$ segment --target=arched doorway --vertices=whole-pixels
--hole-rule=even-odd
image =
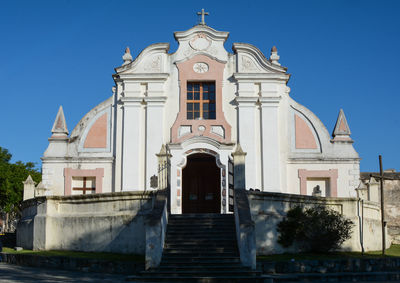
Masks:
[[[200,153],[188,155],[186,166],[182,172],[182,213],[220,213],[221,206],[220,197],[220,168],[217,167],[215,157],[211,155]]]

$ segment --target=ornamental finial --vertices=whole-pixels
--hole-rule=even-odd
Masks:
[[[210,12],[205,12],[203,8],[201,11],[202,12],[197,12],[197,15],[201,16],[201,20],[200,25],[206,25],[205,20],[205,16],[207,15],[208,17],[209,13]]]
[[[273,46],[271,50],[270,61],[271,63],[279,66],[282,65],[277,61],[280,59],[280,55],[279,57],[278,52],[276,46]]]
[[[127,47],[126,46],[125,53],[122,58],[123,58],[124,62],[123,65],[124,65],[128,64],[132,62],[132,57],[130,53],[130,49],[131,48]]]

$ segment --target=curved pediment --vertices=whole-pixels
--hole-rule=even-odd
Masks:
[[[178,50],[174,54],[174,61],[181,62],[199,54],[206,55],[218,61],[223,62],[227,62],[229,53],[224,49],[224,44],[230,34],[227,32],[217,31],[208,26],[204,25],[197,25],[192,28],[186,31],[180,32],[175,32],[174,35],[179,44]]]
[[[122,66],[115,68],[116,74],[127,73],[160,73],[164,72],[165,66],[165,62],[168,54],[169,48],[169,43],[157,43],[151,45],[147,47],[131,62]]]
[[[244,43],[233,43],[233,50],[237,56],[237,62],[236,71],[240,73],[286,73],[287,68],[271,63],[261,51],[256,47],[250,44]]]
[[[206,25],[197,25],[185,31],[177,32],[174,33],[174,37],[178,42],[186,40],[192,38],[193,34],[203,33],[207,35],[213,40],[221,41],[225,42],[229,36],[229,32],[218,31]]]

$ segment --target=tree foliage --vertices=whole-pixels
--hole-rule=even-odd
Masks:
[[[14,163],[11,163],[12,156],[7,149],[0,147],[0,211],[6,213],[17,212],[19,209],[19,205],[23,199],[23,181],[25,181],[30,174],[32,178],[36,183],[41,182],[41,173],[35,168],[35,164],[31,162],[23,163],[25,162],[18,161]]]
[[[303,251],[322,252],[338,249],[343,243],[343,242],[351,237],[352,229],[354,225],[352,221],[344,217],[337,212],[327,208],[324,206],[318,206],[304,209],[298,206],[289,210],[284,220],[279,223],[277,229],[280,234],[278,238],[278,243],[285,247],[295,245]]]

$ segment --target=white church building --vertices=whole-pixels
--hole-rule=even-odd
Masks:
[[[340,248],[350,251],[375,250],[380,248],[382,232],[380,206],[376,201],[371,201],[360,184],[360,157],[353,147],[350,130],[344,113],[341,109],[331,136],[321,121],[308,109],[291,98],[288,83],[290,75],[280,63],[277,48],[273,46],[268,58],[254,45],[234,42],[231,53],[226,50],[224,44],[229,36],[228,32],[218,31],[206,25],[202,11],[202,22],[186,31],[175,32],[174,36],[179,45],[175,53],[169,53],[169,43],[159,43],[148,46],[135,59],[126,48],[121,67],[115,67],[113,93],[84,116],[70,133],[61,106],[58,112],[47,148],[42,158],[42,182],[36,186],[30,177],[25,182],[22,215],[17,231],[17,244],[25,249],[98,251],[145,254],[146,268],[157,266],[161,260],[170,214],[176,214],[171,218],[231,217],[234,222],[241,262],[246,266],[255,267],[257,255],[287,252],[295,252],[279,245],[277,227],[290,208],[300,205],[326,205],[354,222],[352,236]],[[389,236],[386,241],[389,248]]]
[[[273,46],[268,58],[255,46],[245,43],[234,43],[231,52],[226,50],[224,44],[230,33],[216,30],[202,23],[187,30],[173,33],[179,45],[177,52],[169,53],[169,43],[159,43],[148,46],[134,59],[128,47],[123,56],[123,65],[115,68],[113,94],[85,115],[70,133],[61,106],[54,123],[48,147],[42,158],[43,180],[37,194],[56,196],[131,191],[147,191],[156,189],[162,185],[159,175],[165,164],[159,162],[160,156],[167,156],[170,189],[171,213],[206,212],[227,213],[229,209],[229,164],[233,152],[239,148],[245,153],[245,188],[269,192],[309,195],[316,193],[329,197],[354,197],[359,183],[359,157],[353,146],[349,126],[341,109],[332,136],[320,120],[308,109],[292,99],[287,85],[290,77],[286,67],[280,66],[277,48]]]

